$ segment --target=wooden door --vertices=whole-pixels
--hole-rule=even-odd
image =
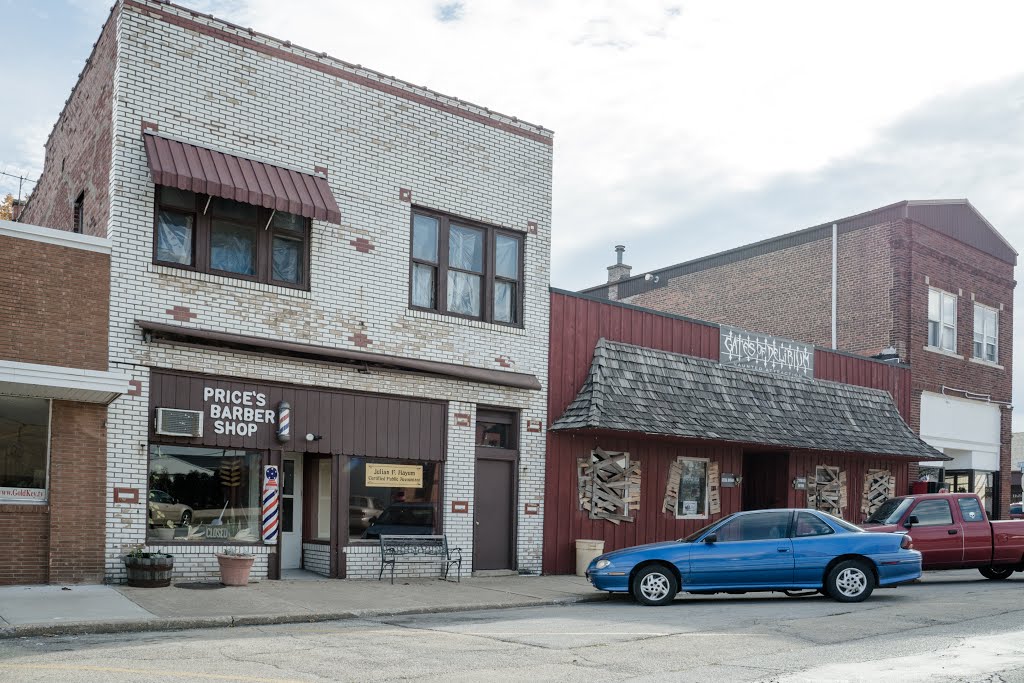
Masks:
[[[514,542],[515,518],[515,459],[495,459],[478,457],[475,464],[474,535],[473,570],[515,570]]]

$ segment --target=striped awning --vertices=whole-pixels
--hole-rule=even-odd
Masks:
[[[325,177],[293,170],[217,151],[168,138],[147,131],[143,134],[149,166],[155,184],[247,203],[333,223],[340,223],[340,210]]]

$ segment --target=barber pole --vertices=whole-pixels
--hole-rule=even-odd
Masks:
[[[264,466],[264,478],[262,494],[262,534],[263,542],[267,544],[277,543],[278,530],[279,490],[279,471],[277,466]]]
[[[279,441],[286,442],[290,440],[290,404],[285,401],[281,401],[278,407],[278,426],[276,434]]]

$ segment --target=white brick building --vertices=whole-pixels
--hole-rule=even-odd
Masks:
[[[132,375],[136,389],[109,409],[106,569],[110,580],[122,579],[121,553],[133,543],[174,553],[176,576],[215,576],[215,552],[230,544],[256,551],[255,579],[297,566],[336,576],[376,577],[380,549],[363,535],[432,531],[464,550],[463,574],[474,568],[540,572],[548,341],[552,137],[549,131],[160,1],[119,1],[48,143],[46,168],[26,215],[38,221],[46,206],[74,201],[71,226],[52,218],[53,227],[104,232],[113,240],[109,344],[112,368]],[[260,543],[260,473],[270,463],[286,473],[279,545]],[[86,148],[75,141],[91,111],[99,111],[93,129],[109,115],[110,162],[79,173]],[[159,408],[202,411],[203,437],[157,435],[154,418]],[[278,439],[282,400],[291,404],[291,439]],[[103,57],[113,54],[107,111]],[[436,573],[439,567],[425,563],[412,571]]]

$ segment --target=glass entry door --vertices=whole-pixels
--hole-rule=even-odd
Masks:
[[[281,565],[282,569],[296,569],[302,567],[302,470],[303,458],[302,454],[286,453],[283,459],[281,494],[281,518],[282,552]]]

